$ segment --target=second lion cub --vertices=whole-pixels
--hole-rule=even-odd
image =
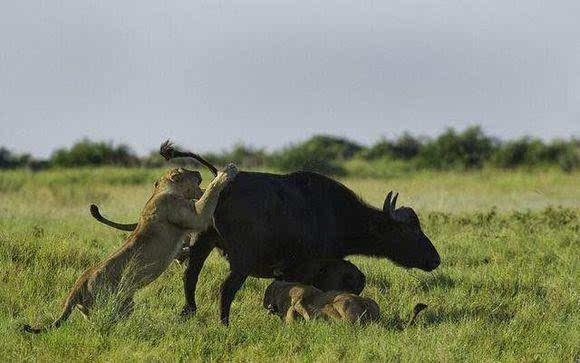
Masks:
[[[201,193],[199,186],[201,179],[199,172],[179,168],[169,171],[156,182],[154,192],[142,211],[139,222],[134,232],[129,235],[123,245],[102,262],[84,272],[78,280],[66,300],[60,316],[50,325],[44,328],[32,328],[26,324],[24,331],[38,333],[47,329],[59,327],[69,316],[76,306],[86,315],[94,302],[95,294],[103,288],[113,292],[123,289],[123,299],[120,303],[127,314],[132,310],[133,296],[136,291],[152,282],[164,272],[173,259],[181,249],[184,236],[193,231],[202,231],[210,227],[220,193],[227,184],[236,176],[238,171],[235,165],[231,164],[209,184],[206,190],[198,201],[192,202],[192,198],[198,198]],[[126,270],[132,263],[137,267],[127,286],[121,286]]]
[[[288,323],[294,321],[295,318],[300,316],[306,320],[321,316],[352,323],[359,322],[364,323],[372,321],[378,321],[380,318],[380,308],[373,299],[366,298],[350,293],[338,291],[332,291],[324,292],[312,286],[304,285],[297,283],[291,283],[279,281],[274,281],[266,289],[263,302],[263,306],[270,312],[279,316]]]

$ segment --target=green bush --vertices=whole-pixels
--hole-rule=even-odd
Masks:
[[[362,150],[361,153],[362,158],[366,160],[374,160],[386,157],[390,157],[392,153],[392,143],[385,138],[381,138],[380,140],[371,146]]]
[[[18,155],[14,154],[6,148],[0,146],[0,169],[9,169],[21,167],[26,165],[30,159],[30,155],[26,154]]]
[[[408,133],[404,133],[403,136],[394,141],[391,145],[391,153],[394,159],[398,159],[409,160],[417,156],[421,152],[423,145],[420,139],[414,137]]]
[[[75,144],[69,149],[60,149],[54,152],[50,160],[54,166],[63,167],[76,167],[94,165],[113,165],[130,166],[139,165],[139,159],[130,149],[127,145],[112,146],[112,143],[104,142],[94,142],[87,139],[83,139]]]
[[[417,156],[420,152],[423,146],[423,145],[420,139],[414,137],[408,133],[404,133],[401,137],[393,141],[390,141],[385,138],[383,138],[373,145],[365,149],[361,153],[362,157],[367,160],[374,160],[382,158],[387,158],[405,160],[409,160]]]
[[[580,148],[576,147],[567,151],[567,152],[560,157],[559,161],[559,165],[563,171],[568,172],[572,172],[573,170],[580,169]]]
[[[437,138],[426,143],[418,155],[418,165],[423,168],[442,169],[449,169],[454,168],[469,169],[482,167],[485,161],[489,159],[496,143],[492,138],[484,134],[479,126],[468,128],[458,135],[452,127]]]
[[[238,165],[253,168],[263,166],[266,162],[267,155],[264,149],[256,148],[238,142],[231,150],[227,150],[220,153],[207,153],[202,156],[213,164],[223,166],[230,162],[234,162]]]
[[[331,175],[344,175],[353,168],[360,171],[366,170],[374,174],[377,167],[385,167],[385,173],[390,175],[395,161],[397,170],[436,169],[469,169],[480,168],[486,164],[501,168],[529,167],[557,165],[567,173],[580,168],[580,140],[574,138],[548,142],[528,137],[506,142],[501,142],[485,134],[480,127],[470,127],[460,132],[450,128],[434,139],[419,138],[406,133],[394,140],[383,138],[367,148],[345,138],[326,135],[316,135],[307,140],[270,153],[262,149],[239,143],[228,149],[218,153],[207,153],[202,156],[218,167],[233,162],[242,167],[251,168],[270,168],[284,171],[309,170]],[[68,149],[58,149],[48,161],[31,159],[29,155],[15,155],[5,148],[0,148],[0,168],[16,168],[26,166],[33,171],[45,169],[52,166],[61,167],[75,167],[93,165],[142,166],[153,168],[164,167],[168,165],[201,168],[199,163],[189,158],[177,158],[168,164],[155,150],[141,160],[125,145],[114,146],[110,143],[91,141],[85,138]]]
[[[346,170],[327,155],[314,153],[303,147],[289,147],[289,148],[280,152],[273,154],[270,158],[269,164],[275,168],[284,171],[289,171],[304,170],[313,171],[328,175],[344,175]]]
[[[297,147],[301,147],[318,154],[325,154],[329,159],[338,160],[344,160],[352,157],[363,149],[361,145],[345,138],[326,135],[315,135],[303,143],[296,146]]]
[[[540,140],[525,137],[514,141],[509,142],[497,148],[493,157],[493,161],[496,166],[503,168],[512,168],[522,166],[536,166],[540,164],[549,165],[559,165],[565,171],[569,172],[580,167],[580,142],[574,138],[569,141],[559,140],[555,140],[547,144]]]
[[[540,160],[540,152],[543,147],[543,143],[539,140],[538,140],[525,137],[517,140],[509,142],[498,148],[494,156],[494,163],[498,166],[504,168],[511,168],[523,165],[530,165],[537,164]]]
[[[152,151],[145,157],[141,160],[141,165],[148,168],[157,168],[164,167],[168,165],[166,160],[160,155],[158,150],[153,150],[155,151]],[[174,161],[178,160],[180,159],[176,159]]]
[[[352,157],[363,149],[361,146],[344,138],[322,135],[317,135],[304,142],[287,147],[280,151],[273,154],[269,159],[269,164],[276,168],[287,171],[302,170],[306,170],[318,172],[331,175],[343,175],[346,171],[337,163]]]

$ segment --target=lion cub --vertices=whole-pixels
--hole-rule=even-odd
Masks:
[[[357,322],[366,323],[372,321],[378,321],[380,318],[380,310],[377,304],[372,299],[361,297],[357,295],[345,292],[337,291],[324,292],[314,287],[295,283],[291,283],[279,281],[274,281],[267,288],[264,296],[263,305],[269,312],[277,315],[286,322],[291,323],[298,315],[308,320],[321,316],[351,323]]]
[[[301,264],[296,267],[282,271],[275,275],[276,280],[291,282],[298,282],[305,285],[311,285],[323,291],[332,291],[332,290],[349,292],[357,295],[361,293],[365,286],[366,277],[355,265],[348,261],[340,259],[313,259]]]
[[[142,211],[137,227],[122,246],[102,262],[84,272],[77,282],[66,300],[60,317],[46,328],[35,328],[25,325],[24,330],[29,332],[38,333],[51,328],[57,328],[68,318],[74,307],[78,307],[83,314],[87,314],[95,298],[95,293],[104,288],[114,292],[123,287],[123,301],[120,302],[125,312],[131,313],[134,293],[139,289],[149,284],[162,274],[181,249],[184,236],[193,231],[202,231],[210,227],[220,192],[239,172],[234,164],[230,164],[209,184],[202,196],[199,186],[201,179],[199,172],[179,168],[169,171],[156,182],[154,192]],[[137,269],[128,286],[120,286],[124,270],[131,263],[136,264]],[[192,202],[195,197],[200,199]]]

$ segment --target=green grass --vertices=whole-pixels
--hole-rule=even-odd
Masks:
[[[123,242],[124,234],[101,225],[91,219],[87,204],[97,202],[106,216],[132,223],[151,192],[153,183],[162,170],[100,168],[41,172],[12,171],[0,173],[0,350],[3,360],[80,361],[159,360],[308,361],[369,360],[436,361],[577,361],[580,357],[580,173],[566,174],[553,170],[527,172],[486,170],[468,173],[405,173],[377,179],[345,178],[344,182],[372,204],[380,206],[388,189],[401,192],[400,203],[413,206],[419,213],[425,230],[442,255],[442,266],[432,273],[401,269],[384,260],[361,257],[350,258],[368,277],[363,295],[376,299],[382,311],[382,322],[361,327],[322,321],[285,325],[261,308],[262,294],[269,281],[249,278],[233,303],[230,328],[218,324],[218,289],[228,270],[227,262],[215,251],[206,262],[198,284],[198,315],[183,323],[177,315],[183,303],[182,280],[183,267],[173,263],[165,274],[137,295],[135,314],[111,326],[110,304],[105,301],[88,322],[76,311],[62,328],[38,336],[20,333],[21,323],[44,324],[56,317],[71,286],[83,270],[99,261]],[[400,329],[417,301],[430,305],[414,326],[404,330]]]

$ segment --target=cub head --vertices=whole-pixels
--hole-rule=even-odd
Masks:
[[[269,313],[279,315],[281,307],[278,306],[278,298],[280,294],[284,288],[290,285],[289,283],[281,281],[273,281],[266,289],[264,294],[263,303],[263,307],[268,310]]]
[[[169,171],[156,181],[155,185],[155,189],[158,190],[167,188],[171,188],[180,193],[187,199],[198,199],[204,194],[200,187],[202,180],[201,174],[197,171],[194,171],[182,168],[177,168]]]

